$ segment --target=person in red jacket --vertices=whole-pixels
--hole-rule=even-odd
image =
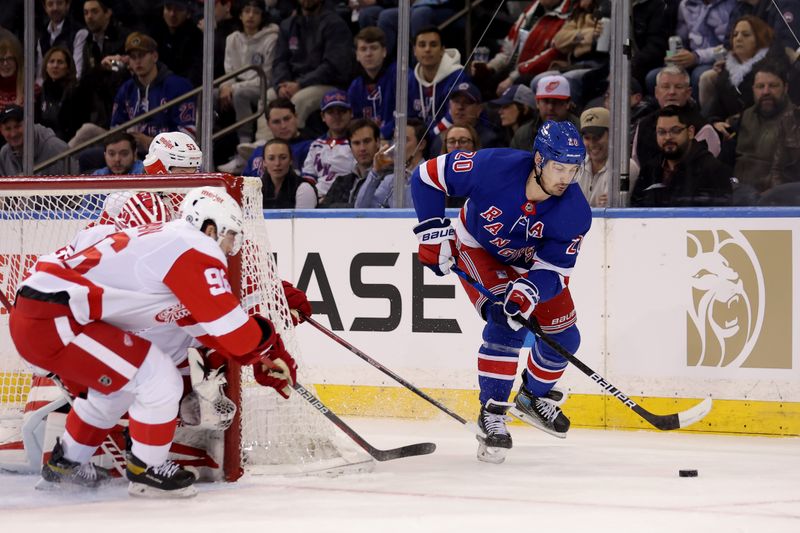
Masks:
[[[499,97],[513,84],[521,84],[528,85],[534,76],[548,70],[553,61],[564,58],[563,54],[553,45],[553,39],[569,17],[572,6],[572,0],[539,0],[533,2],[527,10],[520,15],[503,42],[501,51],[487,63],[480,63],[471,65],[471,74],[478,80],[492,79],[493,83],[499,81],[496,92]]]

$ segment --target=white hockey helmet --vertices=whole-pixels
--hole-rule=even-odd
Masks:
[[[199,169],[202,163],[203,155],[196,142],[191,136],[181,132],[167,132],[156,135],[150,145],[148,153],[143,162],[146,174],[171,174],[174,167],[187,167],[195,169]]]
[[[153,223],[164,223],[169,221],[172,217],[169,209],[157,194],[150,192],[141,191],[136,193],[131,194],[130,198],[122,205],[120,211],[114,219],[114,223],[119,230],[130,228]]]
[[[186,220],[199,230],[203,230],[203,224],[207,221],[213,222],[217,230],[217,242],[221,245],[228,232],[232,231],[236,233],[233,247],[229,255],[236,255],[241,248],[243,237],[243,214],[241,208],[236,202],[222,187],[201,187],[189,191],[181,204],[179,211],[179,218]]]

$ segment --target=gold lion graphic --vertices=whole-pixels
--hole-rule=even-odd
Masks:
[[[694,231],[687,234],[688,253],[692,288],[687,327],[689,353],[688,362],[692,366],[739,367],[751,354],[763,325],[764,315],[764,280],[757,256],[751,245],[741,232],[713,231]]]

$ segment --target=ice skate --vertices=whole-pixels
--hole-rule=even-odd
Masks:
[[[507,451],[512,448],[512,439],[506,426],[506,412],[513,404],[506,402],[498,402],[490,400],[482,407],[478,420],[478,426],[485,436],[476,435],[479,442],[477,457],[480,461],[498,464],[504,462]]]
[[[42,481],[35,487],[40,490],[48,490],[54,488],[59,484],[67,484],[80,487],[95,488],[111,479],[110,472],[89,462],[83,464],[71,461],[64,457],[60,439],[57,439],[49,460],[41,469]]]
[[[514,405],[509,412],[518,419],[559,438],[565,438],[570,426],[570,421],[563,413],[559,407],[566,401],[566,393],[558,389],[551,389],[544,397],[535,397],[527,390],[523,384],[516,395]]]
[[[175,462],[168,460],[157,466],[147,466],[130,452],[127,458],[127,477],[130,481],[128,492],[131,496],[150,498],[187,498],[196,496],[198,490],[193,485],[196,479],[195,474],[185,469]]]

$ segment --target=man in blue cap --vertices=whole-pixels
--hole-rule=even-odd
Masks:
[[[320,108],[322,119],[328,128],[327,134],[314,140],[309,148],[307,157],[302,167],[302,177],[316,185],[317,191],[321,201],[337,177],[351,173],[356,163],[355,159],[352,153],[347,135],[347,128],[352,118],[352,108],[345,91],[336,89],[326,93],[322,98]]]

